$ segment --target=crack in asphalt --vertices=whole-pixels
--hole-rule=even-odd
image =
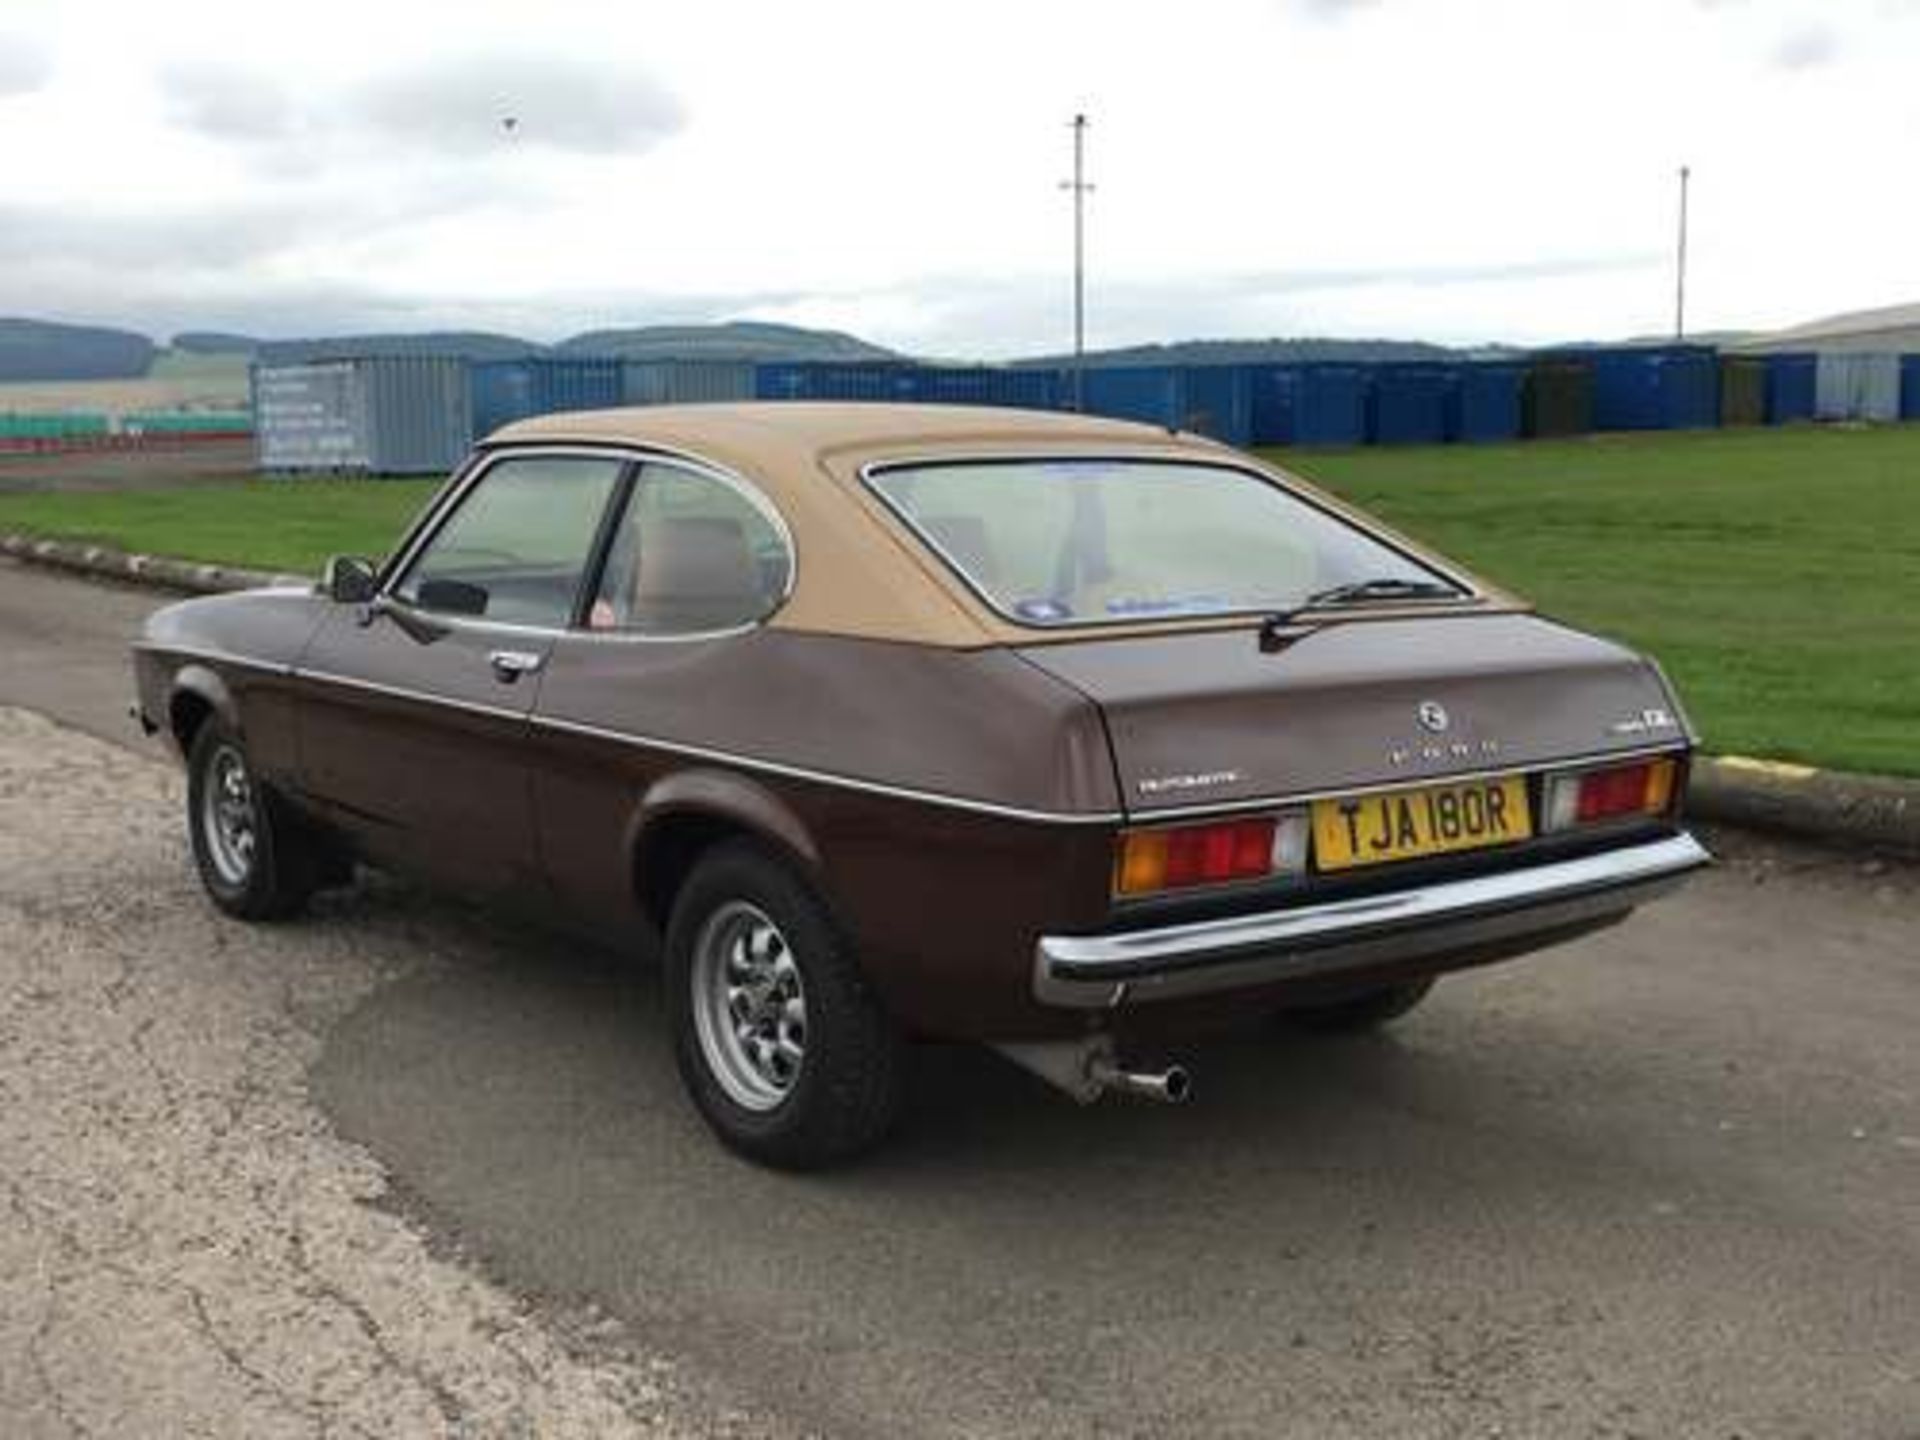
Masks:
[[[387,1179],[371,1156],[339,1139],[308,1099],[305,1076],[327,1027],[384,984],[435,962],[411,942],[410,902],[361,906],[352,925],[244,929],[216,914],[194,891],[179,822],[180,779],[169,769],[19,711],[0,708],[0,1187],[8,1219],[0,1238],[0,1426],[10,1435],[211,1434],[317,1436],[586,1434],[676,1436],[725,1429],[677,1392],[672,1363],[634,1352],[631,1338],[556,1310],[538,1312],[442,1253],[386,1204]]]

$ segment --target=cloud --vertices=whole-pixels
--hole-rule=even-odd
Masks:
[[[295,109],[287,92],[276,79],[228,65],[201,61],[170,64],[158,77],[168,119],[183,128],[217,139],[251,141],[285,138],[294,127]]]
[[[1293,0],[1311,18],[1328,21],[1338,21],[1358,12],[1378,6],[1383,0]]]
[[[368,130],[396,143],[458,153],[498,147],[508,125],[517,143],[591,154],[636,154],[679,131],[686,119],[676,98],[647,75],[626,66],[561,56],[481,55],[445,61],[372,80],[348,100],[357,121]]]
[[[325,158],[375,153],[384,158],[399,155],[475,156],[497,154],[502,144],[590,155],[641,153],[683,128],[686,118],[675,96],[646,73],[615,62],[556,55],[494,53],[442,58],[338,86],[304,82],[295,90],[278,75],[204,62],[174,65],[161,72],[160,83],[168,117],[178,126],[211,139],[252,145],[257,159],[296,160],[304,171]]]
[[[51,58],[43,47],[23,35],[0,33],[0,98],[34,92],[41,88],[51,76],[53,68]]]
[[[1220,274],[1161,279],[1141,276],[1093,278],[1090,299],[1098,346],[1178,339],[1375,334],[1404,338],[1416,334],[1473,343],[1499,327],[1477,317],[1485,297],[1579,280],[1620,280],[1663,263],[1658,252],[1623,252],[1542,260]],[[997,277],[955,273],[923,276],[896,286],[757,297],[744,302],[745,317],[837,329],[904,350],[954,359],[1017,357],[1065,350],[1069,310],[1065,276],[1032,275]],[[1393,319],[1356,329],[1326,319],[1349,309],[1362,314],[1417,301],[1461,318],[1450,337]]]
[[[1784,35],[1773,50],[1772,63],[1778,68],[1790,71],[1815,69],[1830,63],[1836,58],[1839,50],[1838,36],[1829,26],[1815,23],[1803,26]]]
[[[130,210],[107,205],[84,207],[0,201],[0,282],[8,293],[33,294],[28,278],[36,272],[76,275],[93,270],[140,272],[157,276],[220,273],[237,280],[277,257],[370,244],[425,222],[469,212],[493,199],[497,185],[479,166],[449,166],[382,177],[353,176],[289,185],[255,185],[237,197],[170,211]]]

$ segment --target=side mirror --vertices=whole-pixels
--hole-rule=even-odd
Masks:
[[[372,562],[362,558],[350,556],[335,556],[329,559],[324,570],[321,585],[322,592],[334,602],[344,604],[366,604],[374,598],[378,586],[377,573]]]

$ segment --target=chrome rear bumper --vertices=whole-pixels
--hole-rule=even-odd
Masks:
[[[1044,936],[1035,949],[1034,994],[1044,1004],[1077,1008],[1109,1008],[1473,951],[1616,919],[1643,902],[1677,889],[1688,874],[1712,862],[1709,853],[1686,833],[1575,859],[1360,898],[1146,930],[1086,936]]]

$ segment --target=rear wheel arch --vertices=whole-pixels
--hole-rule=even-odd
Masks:
[[[657,782],[645,795],[633,821],[629,851],[636,899],[649,920],[664,931],[676,898],[702,857],[720,845],[741,841],[757,846],[795,872],[834,909],[818,848],[806,827],[774,793],[751,779],[722,771],[698,770],[678,772]]]

